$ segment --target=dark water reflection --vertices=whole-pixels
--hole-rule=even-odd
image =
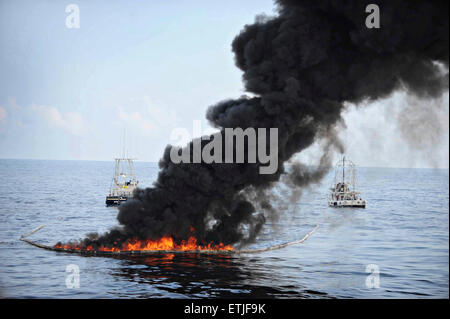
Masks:
[[[157,254],[147,257],[135,257],[119,258],[123,261],[122,266],[111,275],[141,284],[147,284],[172,294],[179,294],[186,297],[251,298],[270,298],[281,297],[310,298],[315,296],[326,297],[326,293],[310,291],[305,288],[303,293],[299,291],[299,286],[290,285],[273,287],[262,284],[277,279],[277,273],[254,267],[260,264],[262,260],[240,256],[235,256],[227,254],[217,254],[171,253],[169,254]],[[262,285],[254,285],[258,281]]]

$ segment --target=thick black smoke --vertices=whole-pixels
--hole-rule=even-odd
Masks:
[[[86,239],[90,243],[112,244],[119,236],[122,240],[133,237],[156,239],[164,235],[170,235],[179,241],[191,235],[190,225],[195,229],[194,233],[200,242],[222,242],[226,244],[244,244],[252,241],[263,227],[267,213],[273,211],[267,191],[285,172],[284,163],[319,139],[328,141],[318,171],[309,171],[303,166],[294,167],[288,182],[303,188],[324,175],[323,167],[329,164],[329,151],[334,148],[339,149],[334,128],[341,118],[344,102],[356,103],[382,98],[400,89],[423,98],[438,96],[448,88],[448,73],[442,74],[442,63],[448,70],[448,1],[415,1],[375,0],[380,9],[380,28],[367,28],[365,22],[367,16],[366,7],[372,1],[307,1],[279,0],[277,17],[258,17],[254,24],[245,26],[232,44],[236,64],[242,71],[246,90],[253,96],[221,102],[209,108],[207,118],[215,128],[278,128],[279,140],[278,169],[275,174],[259,175],[259,164],[175,164],[170,161],[170,144],[159,163],[160,172],[153,187],[136,191],[134,199],[119,207],[118,220],[122,227],[96,238]]]

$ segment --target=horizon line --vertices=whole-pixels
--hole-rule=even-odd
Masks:
[[[33,161],[31,160],[40,161],[75,161],[98,162],[114,162],[115,156],[109,160],[91,159],[60,159],[38,158],[6,158],[0,157],[0,160],[28,160]],[[432,169],[449,170],[449,167],[412,167],[390,166],[372,166],[356,165],[357,167],[366,168],[388,168],[411,169]],[[132,158],[135,161],[147,163],[158,163],[159,161],[140,160],[136,158]],[[317,165],[308,165],[304,164],[307,166],[319,166]],[[292,164],[286,162],[287,166]],[[330,168],[335,166],[331,165]],[[222,163],[225,164],[227,163]]]

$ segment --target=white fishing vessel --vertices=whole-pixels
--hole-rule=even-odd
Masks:
[[[336,165],[334,183],[333,187],[329,189],[331,192],[328,197],[328,205],[334,207],[353,207],[366,208],[366,200],[362,199],[359,192],[356,191],[356,167],[354,163],[350,160],[346,160],[344,156]]]
[[[115,166],[114,175],[110,189],[109,193],[106,197],[106,202],[105,202],[107,206],[118,205],[123,202],[127,201],[133,195],[133,191],[138,187],[138,182],[135,175],[134,170],[134,159],[130,158],[115,158]]]

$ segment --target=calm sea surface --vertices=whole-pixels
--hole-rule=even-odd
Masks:
[[[88,257],[42,250],[19,240],[20,236],[41,224],[47,226],[29,238],[47,244],[82,238],[88,232],[103,232],[116,225],[117,208],[105,207],[104,200],[112,179],[114,162],[16,160],[0,160],[0,296],[16,298],[144,298],[167,297],[171,298],[214,297],[349,298],[449,298],[449,171],[437,169],[403,169],[359,168],[359,187],[368,204],[367,209],[336,209],[327,207],[326,195],[335,173],[330,173],[319,186],[305,193],[300,202],[286,210],[276,222],[267,223],[264,232],[252,247],[263,247],[301,238],[317,224],[321,228],[303,244],[258,254],[233,256],[182,254],[162,254],[140,259],[119,259],[99,257]],[[157,176],[157,163],[136,162],[136,173],[141,186],[150,186]],[[80,287],[73,289],[66,288],[66,266],[76,264],[80,271]],[[376,285],[377,269],[379,273],[379,288],[367,288]]]

